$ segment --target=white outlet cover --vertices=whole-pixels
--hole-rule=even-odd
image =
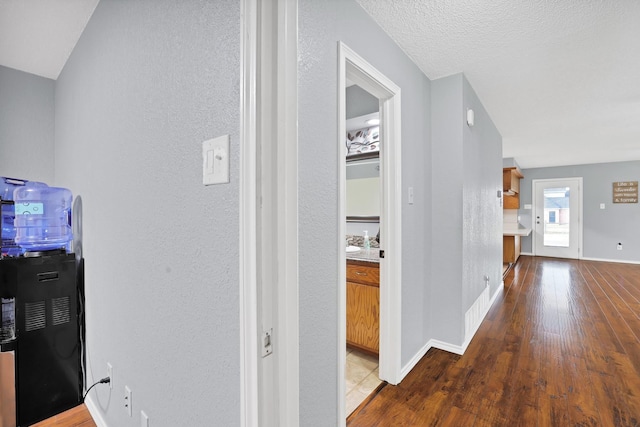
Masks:
[[[130,417],[132,417],[132,393],[131,389],[127,386],[125,386],[124,402],[125,406],[125,410],[129,416]]]
[[[107,375],[109,378],[110,379],[109,384],[109,388],[112,389],[113,389],[114,378],[113,377],[113,368],[111,364],[109,363],[107,363]]]

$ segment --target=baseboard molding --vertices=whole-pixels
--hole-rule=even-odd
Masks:
[[[428,351],[429,349],[433,347],[432,342],[434,340],[429,340],[413,357],[406,365],[401,368],[400,381],[402,381],[406,376],[415,366],[422,358]]]
[[[94,421],[98,427],[109,427],[108,425],[102,416],[102,413],[96,405],[93,400],[91,396],[88,396],[84,403],[91,415]]]
[[[600,258],[588,257],[581,257],[580,260],[590,261],[603,262],[621,263],[630,264],[640,264],[640,261],[631,260],[609,259]],[[533,256],[537,256],[532,253],[525,252],[521,252],[521,255]]]
[[[464,350],[463,346],[453,344],[438,340],[431,340],[432,346],[435,348],[445,351],[460,355],[463,355],[464,351]]]
[[[461,346],[434,339],[430,339],[412,358],[401,370],[401,376],[400,381],[402,381],[406,376],[424,356],[430,348],[435,348],[452,353],[460,355],[463,355],[471,340],[491,307],[499,295],[503,292],[504,282],[502,282],[487,304],[484,310],[482,310],[482,315],[480,319],[474,327],[473,333],[468,340]],[[482,295],[477,299],[481,302]]]
[[[592,258],[588,257],[584,257],[580,259],[583,260],[587,261],[606,262],[618,263],[633,264],[640,264],[640,261],[624,260],[610,259]]]

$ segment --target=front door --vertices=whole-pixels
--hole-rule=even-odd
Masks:
[[[533,180],[534,206],[534,214],[533,223],[535,255],[552,257],[580,259],[581,235],[582,231],[581,222],[581,201],[582,195],[581,190],[582,178],[566,178],[568,179]]]

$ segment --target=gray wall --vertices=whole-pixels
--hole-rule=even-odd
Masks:
[[[637,223],[640,216],[640,204],[612,204],[612,183],[620,181],[640,181],[640,161],[623,162],[593,164],[546,168],[524,169],[520,187],[520,223],[527,227],[532,227],[532,211],[523,209],[524,205],[532,203],[532,179],[541,179],[583,177],[583,257],[596,259],[640,262],[640,228]],[[522,238],[522,252],[532,253],[532,236]],[[623,242],[623,250],[619,251],[615,248],[619,242]],[[605,203],[605,210],[600,209],[600,203]]]
[[[463,197],[464,181],[462,111],[463,96],[462,75],[459,74],[433,81],[431,102],[432,118],[432,157],[431,162],[433,174],[432,187],[432,197],[436,200],[432,207],[433,222],[432,227],[433,265],[438,267],[432,270],[431,278],[433,285],[432,298],[429,304],[431,311],[430,315],[434,328],[433,338],[455,344],[461,344],[464,319],[460,317],[462,294],[463,213]]]
[[[379,100],[357,85],[352,85],[346,89],[346,118],[349,119],[373,113],[379,111]]]
[[[463,75],[463,103],[462,120],[464,153],[463,158],[464,170],[463,213],[463,296],[462,300],[463,316],[484,290],[485,286],[484,276],[489,276],[490,296],[495,293],[502,282],[502,255],[503,209],[498,192],[502,190],[502,137],[467,79]],[[475,111],[475,123],[472,128],[466,125],[466,112],[469,108]]]
[[[430,333],[425,305],[429,291],[431,204],[431,165],[429,159],[430,83],[426,77],[354,1],[335,1],[299,0],[299,154],[300,312],[300,402],[301,426],[322,426],[337,425],[337,348],[345,344],[337,342],[338,319],[337,302],[338,257],[336,248],[343,240],[338,234],[338,143],[337,101],[338,40],[343,41],[402,89],[402,168],[403,194],[410,185],[415,188],[415,203],[409,206],[404,199],[402,212],[403,230],[402,290],[403,326],[401,355],[404,364],[427,342]]]
[[[84,198],[84,252],[86,263],[88,365],[89,383],[106,375],[106,362],[114,364],[113,390],[101,385],[90,393],[110,426],[139,426],[140,409],[146,411],[153,426],[239,426],[240,409],[238,172],[240,13],[239,1],[101,0],[56,84],[55,181]],[[223,185],[203,187],[201,141],[224,134],[231,134],[231,183]],[[121,403],[125,384],[133,390],[134,417],[127,417]]]
[[[0,66],[0,176],[4,176],[46,182],[53,185],[54,173],[54,81],[52,80],[2,66]]]
[[[433,227],[432,236],[433,264],[432,277],[433,289],[430,307],[433,327],[433,338],[455,345],[463,345],[465,338],[465,314],[485,288],[484,275],[490,276],[490,292],[492,296],[501,284],[502,246],[502,208],[496,192],[502,188],[502,139],[479,99],[464,76],[456,74],[432,82],[432,168]],[[466,123],[466,112],[469,107],[475,111],[475,127],[469,128]]]
[[[154,426],[193,425],[239,425],[238,171],[240,12],[237,0],[224,2],[149,0],[127,1],[101,0],[55,87],[55,181],[84,198],[84,252],[87,262],[88,363],[89,381],[105,376],[107,361],[114,365],[113,391],[101,386],[90,393],[110,426],[138,426],[139,409],[145,410]],[[353,0],[299,0],[299,101],[300,403],[301,425],[335,425],[337,421],[337,354],[342,343],[337,342],[338,247],[344,240],[338,233],[338,179],[337,54],[340,39],[402,88],[403,259],[401,360],[404,366],[434,335],[444,339],[434,324],[441,289],[453,288],[456,293],[446,302],[455,307],[459,332],[464,308],[463,295],[473,299],[475,287],[463,286],[462,264],[465,239],[477,238],[476,228],[463,232],[464,206],[475,206],[465,194],[465,179],[491,180],[480,171],[464,172],[468,162],[462,147],[475,139],[461,130],[463,103],[475,101],[461,76],[454,81],[455,105],[442,104],[445,115],[433,114],[458,129],[452,134],[456,146],[445,136],[432,148],[431,82]],[[232,136],[231,184],[203,188],[201,181],[201,140],[228,133]],[[126,417],[120,403],[125,384],[134,391],[134,418]],[[410,206],[406,201],[407,187],[414,187],[416,201]],[[442,225],[454,234],[436,234]],[[442,261],[434,275],[432,264]],[[450,342],[459,345],[457,333]]]

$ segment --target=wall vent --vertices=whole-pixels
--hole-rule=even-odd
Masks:
[[[45,301],[38,301],[40,302],[25,303],[25,328],[26,332],[35,331],[35,330],[44,329],[46,326],[46,316]]]
[[[52,325],[59,325],[67,323],[70,321],[70,300],[68,296],[65,297],[55,298],[52,299]]]

